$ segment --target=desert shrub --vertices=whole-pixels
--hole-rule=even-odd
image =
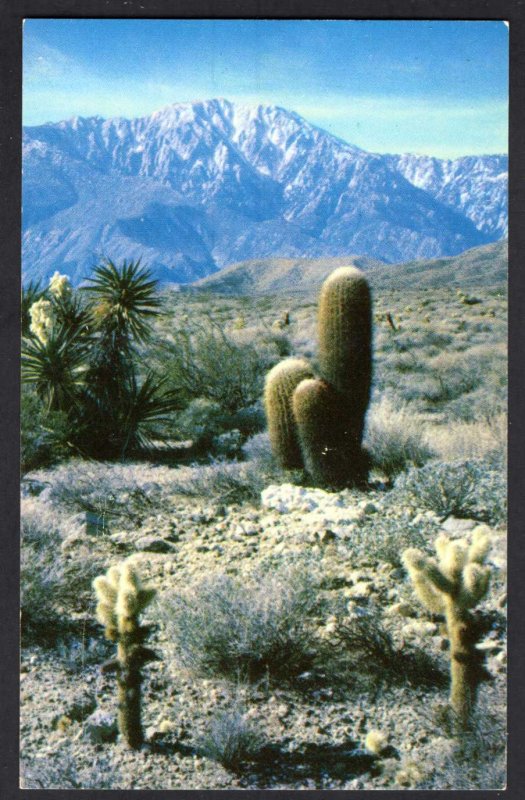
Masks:
[[[364,518],[352,531],[351,537],[345,541],[353,560],[368,564],[389,563],[396,567],[401,566],[401,557],[403,550],[412,547],[425,550],[431,550],[433,539],[437,533],[439,527],[436,520],[427,517],[423,517],[415,520],[414,515],[407,510],[399,510],[397,506],[400,500],[390,491],[387,501],[383,501],[384,510],[388,510],[389,505],[395,506],[395,515],[388,513],[378,513]]]
[[[71,460],[53,470],[51,484],[48,494],[52,503],[75,512],[91,512],[102,517],[107,524],[117,520],[120,525],[140,525],[144,518],[156,511],[162,500],[162,487],[156,479],[159,473],[158,469],[145,469],[140,465],[132,464],[124,466],[107,463],[100,463]],[[167,482],[171,473],[163,471],[163,482]]]
[[[113,789],[119,786],[121,779],[118,768],[104,755],[97,755],[88,767],[79,768],[74,755],[69,748],[56,752],[48,758],[39,757],[33,758],[26,757],[22,750],[20,764],[20,787],[26,789]]]
[[[227,428],[228,416],[221,407],[219,403],[202,397],[192,400],[177,418],[176,424],[178,436],[183,439],[191,439],[195,449],[200,451],[210,449],[214,439],[223,433]]]
[[[245,708],[235,704],[230,709],[216,709],[208,723],[208,727],[196,743],[198,751],[207,757],[220,763],[227,769],[237,772],[244,761],[248,760],[257,754],[261,749],[265,740],[261,732],[247,716]]]
[[[221,574],[211,575],[184,592],[165,594],[158,606],[168,639],[173,644],[175,660],[191,672],[199,675],[224,677],[233,680],[256,680],[266,675],[272,678],[286,679],[303,671],[312,663],[313,630],[310,619],[319,604],[307,572],[297,568],[271,574],[253,574],[248,578],[236,578]]]
[[[253,405],[261,396],[265,375],[269,368],[279,360],[279,353],[282,349],[275,340],[259,337],[252,340],[236,336],[234,332],[227,332],[219,323],[209,318],[199,322],[188,318],[180,329],[173,334],[173,341],[164,343],[162,356],[171,388],[186,405],[197,397],[218,403],[224,411],[232,413]]]
[[[24,540],[24,534],[22,529],[22,537],[20,561],[20,595],[21,629],[22,640],[24,644],[30,641],[45,641],[55,634],[58,627],[62,624],[57,608],[57,598],[64,579],[63,567],[56,555],[61,542],[60,534],[55,529],[43,526],[39,540]]]
[[[37,498],[27,498],[22,501],[21,516],[20,600],[21,604],[21,627],[24,643],[34,640],[53,645],[75,628],[69,615],[73,611],[87,611],[91,604],[92,595],[91,582],[100,571],[104,561],[81,538],[72,555],[65,557],[60,550],[65,536],[80,532],[57,514],[51,507]]]
[[[419,508],[429,509],[442,518],[450,516],[469,517],[492,524],[500,524],[505,521],[507,504],[506,495],[506,481],[503,464],[487,464],[480,460],[450,462],[432,462],[419,469],[413,468],[406,474],[399,476],[395,484],[393,498],[402,505],[405,500]]]
[[[260,463],[254,460],[246,462],[229,461],[217,459],[208,464],[181,467],[175,471],[171,483],[171,491],[188,496],[199,496],[208,497],[229,503],[238,503],[247,502],[258,503],[260,499],[260,494],[267,484],[269,477]]]
[[[365,438],[365,444],[371,456],[373,466],[380,471],[390,480],[409,466],[421,466],[432,457],[433,452],[426,442],[421,421],[417,417],[406,405],[395,404],[385,396],[379,403],[373,404],[368,415],[367,432]]]
[[[442,687],[447,683],[446,673],[439,664],[424,651],[418,648],[405,645],[400,649],[396,646],[390,633],[384,625],[379,607],[373,604],[340,615],[338,623],[325,639],[326,652],[325,665],[327,676],[334,684],[344,682],[353,689],[362,690],[376,690],[381,686],[407,683],[415,686]]]
[[[68,444],[69,427],[66,413],[57,411],[48,413],[34,391],[27,386],[23,386],[21,394],[21,470],[22,474],[42,467],[46,467],[58,462],[69,454]]]

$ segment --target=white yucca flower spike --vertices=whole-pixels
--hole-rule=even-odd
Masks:
[[[51,301],[42,298],[35,303],[30,307],[31,324],[30,329],[39,340],[44,344],[48,341],[56,321],[55,313]]]
[[[68,299],[72,293],[72,289],[68,277],[65,275],[61,275],[57,270],[55,272],[50,280],[49,291],[56,299]]]

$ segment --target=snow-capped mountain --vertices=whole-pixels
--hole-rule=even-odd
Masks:
[[[387,163],[399,172],[414,185],[428,192],[433,197],[448,206],[460,211],[473,221],[477,228],[495,238],[505,237],[508,233],[508,157],[503,155],[481,156],[468,156],[450,160],[444,160],[431,157],[405,154],[400,156],[386,156]]]
[[[56,268],[79,282],[104,255],[117,260],[141,257],[162,281],[188,282],[209,274],[226,265],[251,258],[365,255],[391,262],[453,254],[500,237],[504,231],[504,185],[502,157],[461,159],[444,168],[448,162],[411,156],[380,156],[355,147],[308,123],[297,114],[275,106],[240,106],[223,99],[177,104],[138,119],[79,118],[24,129],[23,146],[23,269],[25,278],[47,278]]]

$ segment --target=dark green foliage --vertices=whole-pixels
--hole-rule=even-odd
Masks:
[[[160,379],[150,372],[140,381],[138,344],[144,343],[150,336],[151,318],[157,315],[160,302],[155,293],[156,284],[148,270],[141,269],[139,263],[126,262],[119,268],[110,261],[96,268],[90,285],[84,288],[82,297],[69,290],[60,296],[49,295],[55,321],[46,340],[34,336],[25,340],[22,358],[22,374],[24,382],[31,384],[49,411],[63,411],[67,418],[68,434],[66,438],[72,452],[99,458],[117,458],[146,447],[155,436],[158,426],[165,422],[178,402],[164,378]]]
[[[21,393],[21,471],[22,475],[30,471],[53,464],[65,457],[69,454],[68,440],[69,432],[69,426],[66,412],[48,411],[33,389],[27,385],[23,385]]]
[[[184,321],[184,325],[173,333],[173,342],[163,343],[162,358],[171,387],[185,405],[199,397],[219,404],[224,412],[233,414],[256,403],[261,395],[265,373],[278,359],[281,351],[280,340],[272,336],[260,339],[256,342],[245,341],[225,331],[222,324],[208,317],[202,322],[187,317]]]
[[[92,310],[98,328],[105,336],[114,337],[115,346],[119,344],[129,348],[133,342],[144,342],[149,338],[150,332],[149,319],[159,314],[160,300],[155,296],[157,281],[152,279],[150,271],[140,267],[140,260],[136,262],[125,262],[118,268],[110,259],[105,264],[94,269],[94,277],[89,279],[90,283],[84,289],[90,297]]]
[[[35,338],[26,341],[22,355],[22,371],[23,379],[34,386],[38,395],[50,411],[68,411],[78,404],[81,391],[86,379],[89,342],[83,339],[77,331],[73,331],[61,326],[52,332],[45,342]]]

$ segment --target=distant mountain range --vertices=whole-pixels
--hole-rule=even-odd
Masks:
[[[449,161],[422,156],[374,154],[342,141],[290,111],[274,106],[240,106],[224,100],[177,104],[136,120],[81,118],[23,129],[23,278],[47,278],[57,269],[79,283],[103,256],[116,260],[141,258],[161,281],[188,283],[207,276],[232,263],[254,259],[347,257],[352,254],[390,263],[451,255],[502,238],[507,226],[507,157],[494,155],[461,158]]]
[[[365,257],[351,257],[308,259],[279,259],[255,260],[238,263],[194,283],[188,290],[202,290],[225,295],[237,296],[241,295],[311,293],[317,292],[328,275],[339,266],[355,266],[365,271],[372,288],[388,289],[435,288],[446,286],[455,286],[474,289],[478,286],[495,286],[505,284],[507,278],[508,258],[508,242],[504,240],[495,243],[474,248],[455,256],[436,259],[412,261],[396,265],[387,264]]]

